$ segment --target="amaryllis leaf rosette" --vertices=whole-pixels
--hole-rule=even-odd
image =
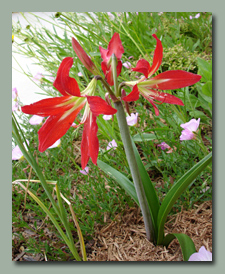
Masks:
[[[166,103],[180,105],[184,105],[182,100],[173,95],[160,91],[163,90],[172,90],[181,88],[189,86],[194,84],[201,80],[201,76],[188,72],[180,70],[174,70],[163,72],[152,78],[149,78],[157,71],[161,64],[163,55],[163,50],[162,43],[154,33],[153,36],[157,42],[156,48],[154,54],[152,67],[149,62],[144,59],[140,59],[137,64],[132,70],[142,73],[145,77],[137,81],[124,82],[127,85],[133,87],[133,88],[130,94],[122,97],[122,101],[123,100],[127,102],[139,100],[139,94],[140,94],[149,101],[152,105],[154,109],[157,116],[159,115],[159,111],[156,104],[159,104],[159,102],[153,101],[156,100],[161,102],[160,103]]]
[[[53,84],[62,95],[61,97],[49,98],[39,101],[30,105],[23,106],[22,111],[27,114],[37,115],[48,118],[38,132],[39,142],[39,151],[44,152],[47,148],[51,146],[66,133],[82,109],[85,107],[83,117],[79,125],[84,123],[84,127],[81,146],[81,161],[82,168],[83,170],[86,166],[90,157],[94,164],[97,165],[97,160],[99,148],[99,142],[97,136],[98,127],[96,121],[97,116],[101,114],[110,115],[115,114],[116,110],[109,105],[101,98],[97,96],[93,96],[98,81],[94,78],[92,80],[84,91],[80,92],[79,86],[74,78],[69,77],[69,71],[73,63],[73,58],[67,57],[62,61],[58,70],[56,79]]]

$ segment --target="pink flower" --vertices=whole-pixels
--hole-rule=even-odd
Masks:
[[[162,150],[168,149],[170,150],[166,151],[167,154],[168,152],[168,154],[173,152],[173,148],[172,148],[167,144],[164,142],[160,143],[162,144],[156,145],[160,147],[161,147]],[[176,150],[175,146],[174,149]]]
[[[108,145],[106,149],[109,150],[113,148],[115,150],[117,146],[117,144],[115,140],[113,139],[112,141],[108,143]]]
[[[180,139],[181,141],[184,140],[190,140],[195,138],[195,134],[192,132],[196,132],[199,126],[200,121],[200,117],[198,120],[192,119],[188,122],[184,124],[179,125],[184,129],[181,133]]]
[[[33,77],[33,80],[36,82],[40,82],[42,80],[43,76],[43,74],[39,72]]]
[[[103,119],[106,120],[111,120],[112,119],[112,115],[103,115]]]
[[[12,111],[15,111],[19,109],[18,98],[18,92],[16,88],[13,88],[12,91]]]
[[[89,172],[89,167],[86,166],[84,169],[85,170],[80,170],[80,173],[84,174],[82,175],[87,175]]]
[[[128,69],[130,69],[132,66],[130,62],[127,61],[123,63],[123,66]]]
[[[12,98],[13,100],[17,100],[18,94],[18,92],[16,88],[13,88],[12,91]]]
[[[12,150],[12,160],[19,160],[23,158],[23,154],[18,145]],[[27,150],[25,142],[23,144],[26,149]],[[29,142],[27,139],[26,141],[29,146]]]
[[[139,113],[133,114],[135,113],[131,113],[131,115],[126,117],[127,123],[129,126],[133,126],[137,124],[138,114]]]
[[[199,250],[199,252],[193,253],[190,257],[188,261],[212,261],[212,254],[209,250],[208,252],[204,246],[202,246]]]
[[[83,74],[80,72],[79,71],[77,75],[80,77],[83,77]]]
[[[15,111],[19,109],[19,105],[18,102],[13,101],[12,104],[12,111]]]
[[[110,19],[114,20],[115,18],[115,17],[111,12],[107,12],[108,15]]]
[[[196,14],[193,18],[193,16],[189,16],[190,19],[196,18],[196,19],[200,17],[200,13]]]
[[[29,123],[32,125],[40,125],[42,122],[44,118],[45,117],[37,116],[39,115],[34,115],[30,118]]]
[[[60,139],[56,141],[53,145],[48,148],[48,149],[55,148],[60,146],[61,140]]]
[[[160,143],[162,144],[157,145],[157,146],[161,147],[162,150],[169,149],[170,149],[170,146],[164,142]]]

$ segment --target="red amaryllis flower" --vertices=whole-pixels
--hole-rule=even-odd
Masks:
[[[189,86],[194,84],[201,80],[201,76],[188,72],[180,70],[173,70],[164,72],[159,74],[153,78],[147,79],[157,71],[161,64],[163,55],[163,48],[161,42],[154,33],[153,36],[156,39],[157,43],[153,59],[153,64],[154,65],[150,66],[149,62],[144,59],[140,59],[137,64],[135,68],[131,69],[134,71],[137,71],[144,74],[145,77],[137,81],[125,82],[126,85],[133,87],[132,92],[128,95],[123,97],[122,100],[129,102],[130,101],[135,101],[139,99],[139,93],[150,102],[154,108],[155,113],[158,117],[159,111],[155,103],[158,104],[153,100],[157,100],[162,103],[166,103],[180,105],[184,105],[182,101],[178,98],[168,93],[161,92],[158,90],[168,90],[177,89]]]
[[[99,48],[100,52],[103,60],[101,64],[101,67],[104,74],[109,85],[111,86],[114,84],[113,77],[112,69],[111,64],[111,58],[112,54],[115,54],[118,63],[117,64],[117,77],[121,73],[122,63],[120,60],[124,51],[120,37],[118,33],[114,33],[114,34],[109,43],[107,49],[103,49],[100,45]]]
[[[22,111],[27,114],[35,114],[44,117],[49,116],[44,124],[38,132],[39,142],[39,151],[43,152],[52,145],[66,133],[83,107],[85,106],[83,117],[79,125],[84,123],[84,127],[81,146],[81,159],[82,169],[85,168],[90,157],[95,165],[97,164],[97,160],[99,148],[99,144],[97,134],[98,127],[96,121],[97,116],[101,114],[110,115],[115,114],[116,110],[110,106],[101,98],[97,96],[92,96],[95,90],[97,83],[97,81],[94,77],[85,90],[81,92],[75,79],[69,76],[69,71],[73,63],[73,58],[69,57],[64,58],[59,67],[56,78],[53,85],[64,96],[44,99],[30,105],[23,106]]]
[[[81,46],[76,39],[72,37],[72,46],[75,52],[80,60],[87,69],[95,75],[99,75],[100,74],[98,70],[92,61],[90,57],[89,57]]]

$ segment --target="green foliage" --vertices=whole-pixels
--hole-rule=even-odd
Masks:
[[[207,59],[211,57],[203,53],[198,53],[200,52],[195,51],[190,54],[190,51],[180,44],[178,44],[170,48],[166,48],[164,51],[163,56],[162,67],[162,71],[171,70],[182,70],[189,71],[195,73],[197,73],[198,66],[197,59],[199,57]]]

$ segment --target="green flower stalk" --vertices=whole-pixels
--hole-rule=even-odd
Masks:
[[[153,243],[155,237],[154,234],[154,230],[151,217],[150,212],[145,194],[144,188],[142,183],[140,174],[132,145],[129,129],[127,124],[126,117],[123,106],[120,100],[116,102],[114,102],[114,106],[117,111],[117,118],[121,135],[122,140],[123,142],[126,155],[132,176],[139,202],[143,217],[145,226],[147,239]],[[115,93],[118,97],[118,90],[117,73],[116,68],[117,64],[117,60],[114,54],[112,56],[112,65],[113,77]]]

